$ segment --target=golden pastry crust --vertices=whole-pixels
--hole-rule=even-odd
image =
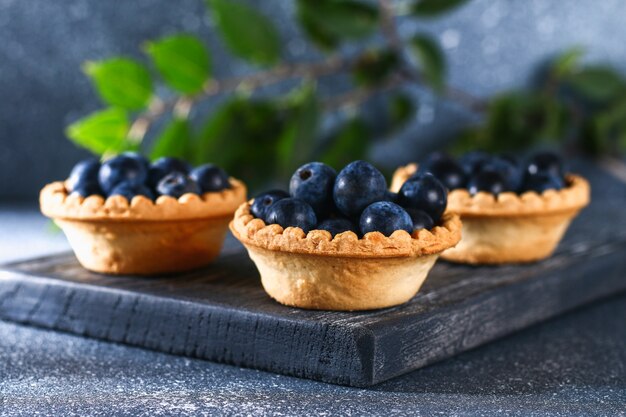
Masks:
[[[69,195],[65,183],[60,181],[45,185],[40,194],[40,204],[42,213],[48,217],[60,219],[121,221],[144,221],[187,220],[231,216],[236,209],[246,198],[246,188],[243,183],[231,177],[231,188],[216,192],[205,193],[201,196],[193,194],[185,194],[178,199],[168,196],[159,196],[155,202],[144,196],[135,196],[130,203],[124,196],[111,196],[105,199],[100,196],[95,195],[84,198],[77,195]]]
[[[561,190],[548,190],[541,194],[534,192],[526,192],[520,195],[510,192],[502,193],[497,196],[489,193],[480,192],[473,196],[465,189],[454,190],[449,193],[447,211],[459,214],[463,223],[463,238],[456,246],[443,252],[441,257],[448,261],[473,264],[498,264],[534,262],[551,256],[565,233],[571,221],[590,200],[590,187],[588,182],[580,176],[569,174],[566,178],[567,187]],[[410,164],[395,170],[392,187],[396,192],[407,179],[417,171],[417,164]]]
[[[361,240],[351,231],[338,234],[333,238],[329,232],[322,230],[312,230],[306,235],[302,229],[295,227],[283,228],[276,224],[266,225],[263,220],[254,218],[250,211],[252,201],[243,204],[239,207],[230,226],[231,231],[244,245],[259,270],[263,287],[270,296],[282,304],[309,309],[350,311],[384,308],[404,303],[414,296],[420,288],[441,252],[455,245],[461,239],[461,224],[458,216],[453,214],[444,215],[441,226],[434,227],[432,231],[420,230],[411,235],[404,231],[396,231],[389,238],[378,232],[367,233]]]
[[[398,230],[388,237],[379,232],[371,232],[359,239],[355,233],[349,231],[338,234],[333,238],[329,232],[324,230],[312,230],[307,234],[299,227],[288,227],[284,229],[278,224],[266,225],[264,221],[253,216],[250,212],[252,200],[241,205],[237,210],[234,218],[230,225],[231,232],[245,244],[269,250],[323,256],[362,258],[411,257],[436,254],[457,244],[461,237],[461,223],[459,217],[453,214],[445,214],[440,225],[430,230],[418,230],[411,235],[405,231]]]
[[[186,271],[207,265],[218,256],[233,213],[246,198],[246,187],[238,180],[230,179],[232,188],[202,195],[186,194],[177,199],[166,196],[159,197],[155,202],[143,196],[135,196],[130,203],[123,196],[113,196],[106,199],[99,196],[82,197],[68,194],[64,182],[55,182],[44,187],[40,194],[40,203],[43,214],[54,219],[64,232],[79,262],[88,270],[110,274],[150,275]]]

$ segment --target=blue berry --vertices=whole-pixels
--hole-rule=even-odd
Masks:
[[[383,175],[373,166],[367,162],[363,161],[354,161],[342,169],[337,176],[334,186],[334,201],[338,209],[345,215],[353,218],[360,215],[363,210],[369,205],[384,198],[387,187],[386,181]]]
[[[313,209],[309,204],[302,200],[293,198],[285,198],[277,201],[268,208],[266,214],[266,223],[271,224],[278,224],[284,228],[291,227],[299,227],[306,233],[315,227],[317,223],[317,218]]]
[[[458,189],[465,187],[466,181],[467,180],[465,171],[462,166],[450,157],[440,156],[438,158],[433,160],[431,159],[420,166],[419,171],[421,173],[431,173],[450,190]]]
[[[144,196],[151,199],[154,199],[154,196],[152,192],[149,188],[142,184],[138,184],[130,182],[122,182],[114,187],[109,195],[112,196],[116,195],[120,195],[126,198],[130,203],[134,197],[140,195]]]
[[[274,203],[279,200],[290,197],[287,192],[280,190],[272,190],[258,195],[255,197],[253,202],[251,206],[251,212],[255,217],[266,221],[266,213],[268,208]]]
[[[158,184],[156,188],[158,193],[162,195],[167,195],[176,198],[178,198],[187,193],[200,194],[200,189],[197,183],[186,175],[179,172],[172,172],[163,178]]]
[[[494,170],[483,169],[483,170],[473,176],[468,183],[468,190],[471,195],[474,195],[481,191],[497,195],[508,190],[508,186],[506,178],[498,171]]]
[[[153,162],[150,167],[148,173],[148,185],[153,188],[156,188],[161,180],[166,176],[174,172],[178,172],[187,175],[189,174],[191,167],[187,162],[177,158],[169,157],[162,157]]]
[[[405,182],[402,186],[399,193],[399,202],[403,207],[417,209],[424,211],[431,217],[434,222],[438,222],[446,208],[447,204],[447,191],[444,185],[431,174],[426,173],[414,176]]]
[[[361,233],[364,235],[370,232],[378,231],[386,236],[390,236],[395,230],[404,230],[410,233],[413,231],[413,224],[410,216],[402,207],[394,203],[384,201],[380,201],[367,206],[362,212],[359,223]]]
[[[509,160],[496,156],[479,168],[479,171],[495,171],[501,174],[505,182],[505,191],[518,191],[522,185],[523,179],[524,177],[521,169]]]
[[[564,165],[560,157],[556,154],[552,152],[541,152],[534,155],[528,162],[526,170],[526,173],[531,175],[544,174],[550,174],[557,177],[563,178],[565,169],[564,170]]]
[[[71,190],[71,194],[79,195],[83,197],[87,197],[91,195],[101,195],[103,194],[98,183],[96,182],[81,182],[74,186]]]
[[[98,175],[100,168],[100,162],[95,158],[90,158],[78,162],[72,169],[68,181],[69,190],[74,191],[81,184],[83,189],[89,184],[98,184]],[[91,185],[89,187],[93,188]]]
[[[348,219],[344,218],[335,218],[331,219],[327,219],[323,221],[317,225],[316,229],[328,231],[331,235],[333,237],[340,233],[347,231],[351,231],[357,233],[356,227],[353,222]]]
[[[467,175],[470,176],[478,171],[481,166],[491,160],[491,156],[485,152],[479,151],[473,151],[465,154],[459,159],[459,163],[464,169]]]
[[[212,164],[205,164],[192,170],[189,175],[199,186],[202,193],[220,191],[227,188],[230,188],[230,184],[228,174],[221,168]]]
[[[136,159],[139,162],[144,166],[147,171],[150,167],[150,163],[148,159],[142,155],[136,152],[132,152],[128,151],[121,154],[130,158]]]
[[[115,186],[123,182],[127,182],[133,184],[143,184],[147,176],[147,172],[144,165],[138,159],[122,154],[107,160],[101,164],[98,176],[99,185],[104,192],[108,194],[112,191]]]
[[[534,175],[527,175],[527,176],[524,182],[523,189],[526,191],[534,191],[540,194],[546,191],[551,189],[555,190],[559,190],[565,187],[565,183],[563,179],[550,173],[541,173]]]
[[[318,216],[331,212],[334,206],[333,197],[333,187],[335,182],[336,174],[335,170],[325,164],[318,162],[312,162],[304,165],[297,169],[291,178],[289,188],[290,195],[294,198],[302,199],[308,203],[315,211]]]
[[[425,212],[421,210],[415,209],[405,209],[410,216],[413,224],[413,230],[415,231],[423,229],[431,230],[435,225],[431,217]]]

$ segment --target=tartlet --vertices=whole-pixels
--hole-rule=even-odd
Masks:
[[[446,250],[442,255],[442,259],[454,262],[473,264],[498,264],[534,262],[551,256],[565,233],[571,221],[590,202],[590,187],[588,182],[580,176],[569,174],[565,176],[566,187],[560,190],[548,190],[541,194],[531,191],[520,194],[505,192],[497,196],[484,192],[479,192],[472,196],[466,189],[459,189],[449,192],[447,210],[460,215],[463,225],[463,238],[456,247]],[[417,171],[417,164],[410,164],[396,170],[394,174],[391,189],[395,191],[399,190],[403,183]]]
[[[231,187],[218,192],[209,192],[202,195],[186,194],[177,199],[169,196],[160,196],[154,201],[139,194],[129,202],[124,196],[116,195],[104,198],[96,194],[85,198],[74,194],[69,195],[65,182],[56,182],[46,185],[40,193],[40,204],[42,213],[53,220],[63,230],[79,262],[87,269],[97,272],[115,274],[154,275],[190,270],[209,264],[219,253],[235,209],[246,200],[246,188],[242,182],[230,178]]]
[[[360,239],[351,230],[333,236],[326,230],[312,230],[308,234],[298,227],[284,228],[277,224],[266,225],[262,219],[256,218],[250,212],[252,200],[238,207],[230,227],[231,231],[244,245],[259,270],[263,287],[270,296],[282,304],[308,309],[329,310],[365,310],[383,308],[402,304],[414,296],[419,290],[440,253],[454,246],[461,239],[461,224],[458,216],[448,213],[432,231],[422,229],[411,234],[401,230],[396,231],[388,237],[379,232],[370,232]]]

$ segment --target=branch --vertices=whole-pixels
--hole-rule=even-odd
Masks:
[[[402,53],[402,43],[398,32],[394,14],[393,5],[390,0],[378,0],[380,12],[380,16],[381,30],[388,43],[390,48],[400,54]]]

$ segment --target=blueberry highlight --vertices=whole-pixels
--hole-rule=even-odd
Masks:
[[[334,186],[333,192],[335,205],[345,216],[353,218],[359,216],[364,209],[371,204],[383,199],[387,188],[387,184],[385,178],[379,170],[369,163],[364,161],[354,161],[342,169],[337,176]]]
[[[289,188],[289,192],[292,197],[306,201],[315,211],[318,216],[327,214],[333,210],[334,206],[333,195],[333,191],[336,175],[336,171],[327,165],[320,162],[312,162],[304,165],[297,169],[291,178]]]
[[[317,218],[313,209],[309,204],[302,200],[293,198],[284,198],[276,202],[269,207],[266,213],[266,223],[273,224],[278,224],[284,228],[291,227],[299,227],[306,233],[313,229],[317,223]]]
[[[380,201],[372,204],[366,207],[361,215],[359,223],[360,231],[364,235],[370,232],[377,231],[388,237],[397,230],[404,230],[408,233],[413,232],[413,224],[410,215],[400,206],[394,203],[384,201]]]
[[[281,190],[272,190],[258,195],[255,197],[253,202],[251,206],[251,212],[255,217],[264,220],[267,224],[266,217],[266,213],[268,208],[274,203],[279,200],[289,197],[289,193]]]
[[[93,184],[97,185],[98,183],[98,176],[100,168],[100,163],[98,159],[94,158],[90,158],[78,162],[71,170],[68,180],[68,188],[74,192],[79,187],[84,189],[89,188],[93,188]],[[98,186],[98,191],[100,187]]]
[[[230,184],[228,174],[221,168],[212,164],[206,164],[195,168],[190,172],[189,177],[197,183],[202,193],[220,191],[227,188],[230,188]]]
[[[185,174],[178,172],[172,172],[163,178],[157,185],[157,192],[162,195],[172,196],[170,197],[178,198],[187,193],[200,194],[200,188],[196,182]]]
[[[101,188],[106,194],[110,194],[115,186],[123,182],[136,185],[144,184],[147,177],[147,172],[145,167],[139,159],[122,154],[107,160],[102,163],[98,174],[98,181]]]
[[[447,189],[434,175],[426,173],[414,176],[405,182],[402,186],[399,193],[399,203],[402,207],[416,209],[424,211],[431,217],[434,222],[438,222],[446,208],[447,204]]]

